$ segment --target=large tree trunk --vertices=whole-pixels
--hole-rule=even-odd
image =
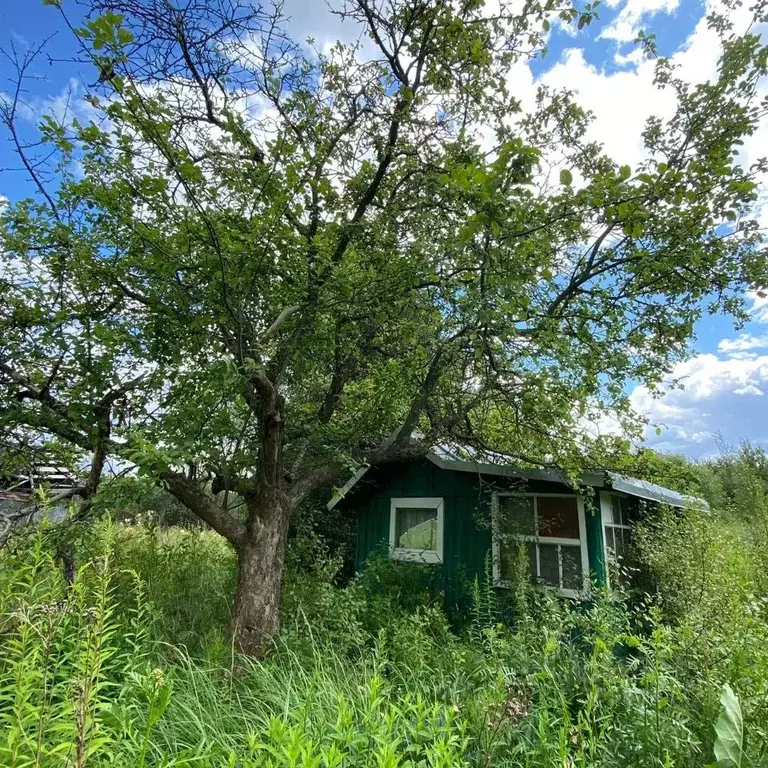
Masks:
[[[238,573],[232,629],[237,650],[244,654],[257,657],[263,654],[266,642],[278,632],[280,619],[280,604],[287,534],[290,518],[290,510],[285,499],[276,498],[275,494],[269,507],[264,507],[262,503],[249,510],[251,521],[245,539],[238,550]]]
[[[273,383],[262,374],[254,378],[260,397],[260,420],[261,444],[256,475],[256,492],[248,501],[248,520],[245,534],[238,547],[238,577],[232,626],[236,647],[241,653],[259,657],[264,651],[265,642],[279,631],[281,593],[287,535],[292,510],[289,499],[283,487],[283,428],[284,400]]]

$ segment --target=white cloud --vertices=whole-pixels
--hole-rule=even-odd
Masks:
[[[754,322],[761,323],[768,323],[768,292],[747,291],[747,300],[752,302],[749,312]]]
[[[753,349],[768,349],[768,334],[757,336],[746,334],[742,334],[732,339],[722,339],[718,344],[717,348],[719,352],[726,353],[743,352]]]
[[[761,396],[765,393],[761,389],[752,384],[750,384],[743,387],[738,388],[732,391],[736,395],[752,395]]]
[[[613,39],[619,42],[630,42],[635,40],[643,22],[660,13],[673,13],[679,6],[681,0],[628,0],[610,25],[600,33],[599,38]]]
[[[668,378],[664,397],[654,397],[645,386],[637,386],[629,398],[635,409],[648,417],[650,424],[646,437],[650,445],[658,449],[682,452],[695,456],[709,455],[717,450],[716,435],[721,435],[729,442],[737,442],[745,436],[757,441],[768,441],[768,400],[762,396],[768,388],[768,354],[746,357],[730,356],[725,359],[714,354],[700,354],[677,365]],[[661,437],[655,434],[655,426],[661,426]],[[683,388],[673,386],[673,382],[679,382]]]
[[[34,124],[38,123],[47,114],[64,125],[68,125],[75,116],[85,120],[96,116],[96,111],[84,100],[85,89],[80,81],[74,78],[70,78],[67,84],[56,94],[45,96],[29,96],[25,93],[19,97],[16,107],[16,111],[18,118]],[[0,101],[9,105],[12,101],[12,95],[0,91]]]
[[[588,63],[582,48],[570,48],[564,51],[560,61],[542,75],[540,82],[554,88],[567,88],[573,90],[579,105],[593,113],[595,118],[589,130],[590,138],[604,144],[606,151],[617,163],[628,164],[635,170],[646,154],[641,136],[647,119],[650,115],[671,116],[675,106],[675,96],[669,91],[660,91],[653,83],[654,63],[644,59],[634,68],[608,73]]]
[[[556,88],[567,88],[575,92],[579,104],[593,113],[595,118],[589,132],[589,138],[604,144],[608,155],[621,164],[629,164],[634,171],[647,154],[642,143],[642,132],[648,117],[670,118],[674,112],[677,100],[670,89],[661,90],[654,85],[655,62],[644,58],[638,48],[625,53],[617,52],[613,61],[623,69],[611,70],[597,67],[587,61],[584,49],[571,47],[564,50],[559,61],[542,74],[537,82]],[[725,11],[719,0],[706,0],[702,14],[692,31],[670,58],[678,76],[691,84],[715,78],[721,46],[717,32],[709,28],[706,15],[713,11]],[[662,12],[671,13],[678,8],[679,0],[628,0],[612,24],[600,33],[600,37],[613,37],[610,31],[621,18],[641,18]],[[740,161],[745,167],[755,162],[768,146],[768,121],[764,121],[752,137],[747,137],[739,155]],[[743,7],[726,11],[736,33],[746,32],[750,25],[752,16],[748,8]],[[768,230],[768,192],[756,207]],[[768,96],[768,83],[757,96]]]
[[[644,58],[643,50],[639,47],[633,47],[627,55],[617,52],[614,57],[614,62],[621,66],[629,66],[636,67],[641,64]]]

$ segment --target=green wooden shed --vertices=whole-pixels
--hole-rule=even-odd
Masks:
[[[490,552],[495,586],[507,587],[511,556],[524,544],[532,580],[568,598],[585,594],[591,584],[609,584],[610,562],[619,560],[631,538],[633,525],[661,504],[679,508],[694,505],[706,507],[706,502],[657,485],[604,470],[583,473],[576,489],[558,471],[517,468],[503,454],[477,453],[465,447],[437,445],[425,457],[374,468],[361,467],[327,505],[330,509],[340,504],[357,519],[356,566],[361,571],[371,553],[384,550],[395,560],[435,564],[448,583],[483,573]]]

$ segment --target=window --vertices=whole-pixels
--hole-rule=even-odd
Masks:
[[[494,578],[498,586],[508,586],[508,575],[521,542],[526,548],[531,579],[534,583],[555,588],[564,596],[575,597],[584,587],[589,568],[587,556],[583,500],[575,495],[533,494],[495,494],[493,501],[494,528],[493,551]]]
[[[391,500],[390,523],[390,551],[393,559],[427,563],[441,563],[443,559],[443,498],[395,498]]]
[[[606,564],[612,567],[614,571],[618,572],[616,567],[620,562],[626,551],[631,539],[631,526],[630,522],[628,498],[620,495],[608,493],[601,493],[601,508],[603,521]]]

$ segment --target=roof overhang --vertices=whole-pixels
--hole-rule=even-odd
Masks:
[[[473,474],[490,475],[560,483],[568,485],[570,481],[565,473],[552,469],[524,469],[509,463],[509,459],[499,454],[489,456],[490,460],[485,461],[473,458],[469,452],[462,450],[461,454],[439,444],[424,457],[429,461],[444,470],[467,472]],[[352,489],[370,469],[370,465],[362,465],[356,471],[327,504],[327,509],[332,510]],[[600,488],[605,487],[605,474],[601,472],[588,472],[578,476],[577,480],[580,485]]]
[[[492,475],[570,484],[569,480],[566,474],[558,470],[550,469],[524,469],[508,464],[499,464],[455,458],[449,459],[430,451],[426,458],[440,468],[455,471],[461,471],[476,474]],[[605,486],[605,478],[603,472],[587,472],[577,476],[577,481],[581,485],[601,488]]]
[[[442,444],[434,447],[424,458],[442,469],[476,474],[525,479],[571,485],[572,481],[564,472],[554,469],[519,468],[510,462],[511,457],[492,453],[478,454],[469,448],[458,448]],[[707,503],[701,499],[679,493],[665,487],[605,470],[585,472],[575,478],[578,485],[595,488],[608,488],[617,492],[679,508],[697,506],[708,509]],[[370,465],[362,465],[327,504],[327,509],[332,510],[352,489],[370,469]]]
[[[678,508],[697,506],[705,509],[709,509],[707,502],[700,498],[680,493],[659,485],[638,479],[624,476],[607,470],[606,475],[611,488],[618,492],[672,506]]]

